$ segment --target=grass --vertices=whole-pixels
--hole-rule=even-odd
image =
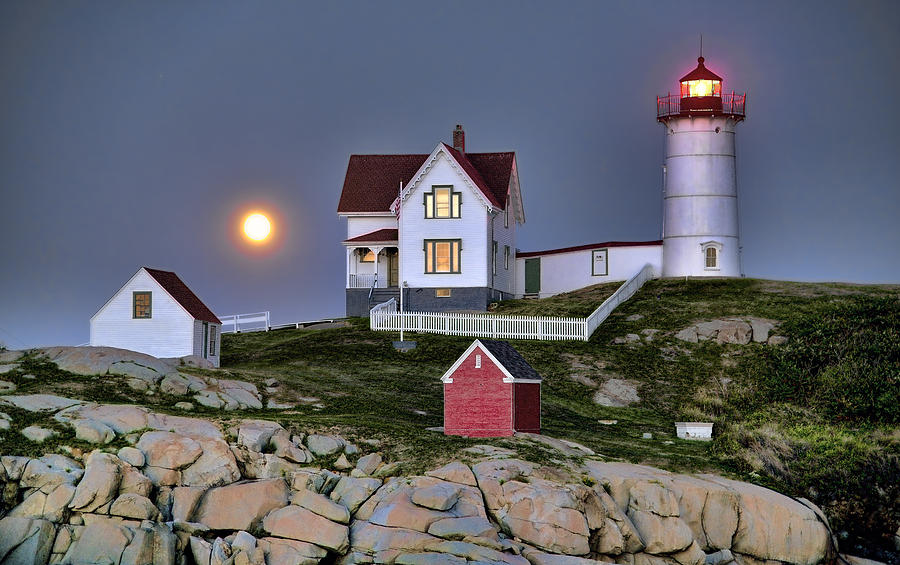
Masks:
[[[651,281],[612,314],[587,342],[510,341],[542,376],[542,433],[581,443],[605,458],[652,465],[675,471],[713,472],[752,481],[792,495],[808,497],[824,508],[836,529],[847,531],[849,538],[879,544],[900,525],[900,434],[896,420],[865,416],[868,407],[891,402],[897,387],[860,385],[853,393],[865,400],[873,388],[879,390],[874,404],[854,403],[863,407],[842,418],[845,403],[835,402],[833,393],[860,371],[878,370],[876,385],[896,376],[892,345],[898,342],[900,287],[767,281],[750,279],[686,280],[667,279]],[[273,376],[282,383],[274,398],[297,406],[274,417],[290,431],[334,431],[370,450],[362,439],[377,439],[387,460],[403,462],[403,472],[419,473],[454,459],[468,460],[465,448],[484,443],[517,450],[519,456],[538,463],[572,468],[579,458],[564,459],[559,452],[516,438],[474,439],[445,436],[425,429],[443,425],[442,375],[471,342],[472,338],[409,333],[419,346],[408,353],[397,353],[390,344],[398,334],[369,331],[367,319],[350,319],[349,327],[318,330],[284,330],[222,336],[222,371],[209,374],[252,381],[263,391],[262,381]],[[167,412],[180,397],[146,396],[128,389],[120,379],[112,388],[108,378],[75,376],[32,358],[9,376],[23,392],[51,392],[99,401],[143,404]],[[735,316],[764,318],[778,322],[773,334],[788,335],[789,345],[690,343],[675,339],[676,332],[699,321]],[[608,283],[547,299],[502,301],[495,309],[497,313],[554,316],[586,316],[617,288]],[[591,401],[598,387],[611,378],[635,383],[641,401],[629,407],[603,407]],[[676,439],[674,421],[714,421],[714,442],[707,443]],[[854,342],[856,365],[842,365],[826,348],[833,341]],[[7,432],[0,441],[0,453],[34,453],[44,448],[25,444]],[[790,371],[813,371],[816,375],[805,380],[816,398],[809,400],[788,385],[797,381]],[[223,418],[273,417],[273,411],[226,413]],[[15,427],[46,417],[15,412]],[[632,333],[645,336],[637,342],[614,346],[614,339]],[[197,408],[196,416],[222,420],[222,412]],[[73,444],[68,436],[60,436],[53,445]],[[816,325],[823,320],[834,320],[830,330]],[[649,341],[642,330],[658,330]],[[874,327],[875,339],[864,333]],[[23,379],[27,371],[39,378]]]
[[[832,309],[880,298],[882,311],[861,312],[857,320],[880,319],[888,342],[897,328],[896,310],[900,287],[778,282],[748,279],[686,280],[665,279],[650,282],[606,320],[588,342],[510,341],[543,376],[542,433],[582,443],[604,457],[658,466],[675,471],[709,471],[738,477],[822,504],[838,528],[846,530],[851,539],[875,538],[900,524],[894,487],[900,475],[895,469],[900,443],[894,424],[870,420],[843,421],[816,404],[784,400],[773,403],[773,355],[793,350],[756,343],[735,345],[704,341],[694,344],[675,339],[674,334],[695,322],[726,317],[758,317],[778,322],[774,335],[784,330],[793,341],[805,321],[819,319]],[[305,407],[286,417],[298,426],[332,428],[384,440],[386,448],[417,471],[463,455],[461,449],[479,442],[525,450],[521,442],[447,437],[423,430],[443,423],[440,377],[472,339],[411,333],[419,347],[404,355],[393,350],[390,343],[396,334],[368,331],[366,319],[355,319],[350,328],[312,332],[277,332],[224,336],[223,366],[258,378],[277,377],[299,396],[317,397],[323,408]],[[586,316],[616,289],[616,284],[600,285],[548,299],[503,301],[494,309],[497,313],[548,316]],[[591,381],[599,385],[611,377],[637,383],[641,402],[621,409],[593,404]],[[674,438],[674,422],[682,420],[714,421],[716,440],[708,445]],[[613,346],[614,338],[651,329],[658,330],[652,340]],[[559,455],[531,446],[523,456],[544,464]],[[871,476],[880,477],[877,487],[859,478]],[[821,349],[828,344],[814,341],[808,347]],[[600,420],[618,420],[616,425],[604,425]]]

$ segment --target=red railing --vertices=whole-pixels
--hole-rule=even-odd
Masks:
[[[744,119],[746,110],[746,94],[737,94],[733,92],[715,98],[721,98],[721,108],[717,100],[712,109],[696,108],[682,110],[681,105],[682,98],[680,94],[670,95],[657,97],[657,119],[672,117],[695,115],[725,115],[734,117],[738,119]]]

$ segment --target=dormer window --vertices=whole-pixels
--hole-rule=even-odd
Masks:
[[[452,186],[433,186],[431,192],[425,193],[424,198],[425,218],[429,219],[438,218],[461,218],[461,192],[454,192]]]

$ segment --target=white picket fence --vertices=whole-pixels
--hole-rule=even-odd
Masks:
[[[575,340],[587,341],[593,333],[617,306],[632,296],[645,282],[653,277],[652,265],[647,264],[619,288],[590,315],[586,318],[518,316],[483,313],[427,312],[399,312],[397,302],[393,298],[372,308],[370,312],[370,328],[375,331],[400,331],[402,325],[404,331],[450,335],[508,339]]]

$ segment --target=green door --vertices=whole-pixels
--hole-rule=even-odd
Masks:
[[[541,278],[540,273],[540,258],[530,258],[525,260],[525,294],[538,294],[540,291],[540,282]]]

